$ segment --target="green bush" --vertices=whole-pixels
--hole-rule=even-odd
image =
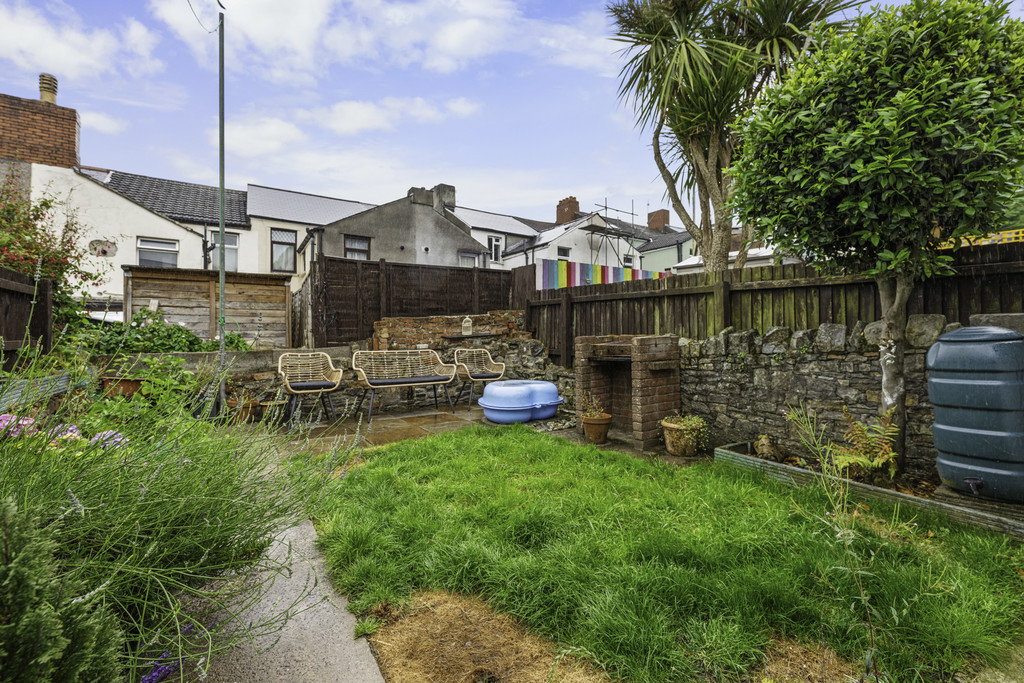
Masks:
[[[87,390],[80,390],[74,398],[64,400],[53,416],[31,419],[28,405],[0,417],[0,499],[14,495],[25,513],[39,520],[54,545],[53,575],[66,586],[105,587],[95,597],[116,620],[125,644],[119,654],[129,680],[140,680],[166,668],[181,673],[205,669],[211,657],[241,639],[279,627],[291,605],[282,605],[261,623],[241,624],[235,616],[246,604],[258,599],[275,572],[283,572],[291,558],[270,559],[266,552],[276,535],[302,516],[293,487],[275,466],[278,445],[271,436],[257,430],[233,431],[221,424],[192,420],[185,404],[166,393],[154,400],[98,399]],[[0,600],[11,601],[9,587],[2,585]],[[41,645],[57,638],[53,634],[39,637]],[[110,412],[118,404],[122,413]]]
[[[204,341],[184,325],[168,323],[164,320],[162,312],[142,309],[125,323],[80,327],[63,341],[69,346],[84,346],[96,354],[179,352],[219,351],[219,340]],[[249,350],[250,345],[239,333],[230,332],[225,335],[226,350],[239,351]]]
[[[102,603],[102,587],[86,592],[79,583],[58,575],[55,569],[56,545],[45,529],[38,528],[34,519],[17,511],[13,498],[0,502],[0,593],[0,681],[59,681],[70,683],[77,681],[109,681],[120,677],[123,662],[121,632],[110,611]]]

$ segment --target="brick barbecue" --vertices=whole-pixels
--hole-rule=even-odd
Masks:
[[[644,336],[622,335],[576,337],[575,344],[576,398],[577,414],[587,392],[612,416],[612,425],[632,433],[632,437],[643,450],[656,448],[660,440],[660,420],[680,409],[680,359],[677,335]],[[578,419],[578,429],[582,431],[582,424]]]

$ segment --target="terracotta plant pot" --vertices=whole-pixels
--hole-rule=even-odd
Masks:
[[[695,457],[698,449],[698,441],[689,429],[677,424],[666,421],[661,421],[666,449],[670,455],[682,457]]]
[[[101,381],[104,394],[109,397],[130,397],[140,391],[143,379],[112,376],[102,376]]]
[[[587,441],[594,444],[603,444],[607,439],[607,435],[611,420],[611,415],[603,412],[600,416],[594,417],[589,417],[585,416],[581,417],[584,431]]]
[[[257,416],[260,405],[258,400],[252,399],[241,401],[235,398],[228,398],[226,402],[233,420],[239,422],[246,422],[251,421]]]

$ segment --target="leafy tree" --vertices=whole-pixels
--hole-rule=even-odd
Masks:
[[[740,115],[752,106],[765,86],[788,68],[810,41],[810,29],[842,26],[845,22],[828,23],[829,18],[861,1],[841,0],[619,0],[608,7],[617,27],[617,39],[627,44],[627,60],[621,71],[620,96],[635,103],[640,127],[653,129],[652,143],[655,160],[673,207],[694,240],[709,272],[727,270],[733,228],[732,211],[728,204],[732,191],[732,180],[726,173],[738,144],[733,126]],[[680,187],[695,197],[701,213],[695,221],[680,198]],[[735,267],[743,268],[750,232],[744,227],[743,246]]]
[[[905,419],[903,372],[907,300],[916,281],[951,272],[952,256],[938,246],[948,239],[959,245],[965,237],[986,234],[999,224],[1007,198],[1019,181],[1024,135],[1024,25],[1007,17],[1007,3],[978,0],[911,0],[907,5],[860,18],[851,33],[830,36],[824,48],[797,66],[779,87],[769,90],[742,125],[743,151],[733,169],[737,214],[779,250],[799,255],[822,268],[874,276],[880,293],[885,331],[881,347],[882,387],[881,413],[896,407],[896,423],[904,433]]]

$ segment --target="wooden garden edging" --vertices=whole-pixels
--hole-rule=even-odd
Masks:
[[[886,489],[851,481],[845,481],[854,497],[902,505],[906,504],[924,511],[943,514],[950,518],[965,524],[997,531],[1024,541],[1024,522],[929,499],[917,497]],[[770,479],[793,486],[806,486],[817,485],[823,474],[751,456],[738,451],[751,451],[751,443],[732,443],[714,449],[714,462],[724,462],[742,469],[758,471]]]

